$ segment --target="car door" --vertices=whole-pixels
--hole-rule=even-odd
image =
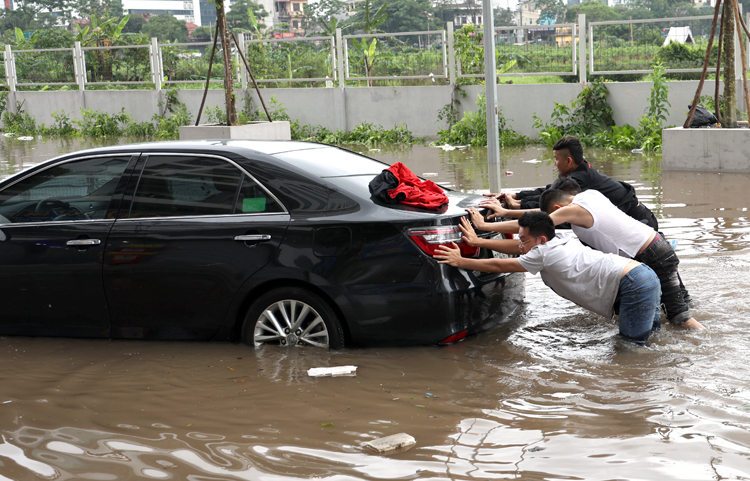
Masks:
[[[143,164],[137,185],[128,187],[123,203],[123,211],[111,231],[105,253],[104,281],[112,318],[112,337],[206,339],[212,337],[219,328],[237,291],[252,274],[273,259],[289,223],[289,215],[279,201],[234,162],[219,156],[184,154],[151,154],[142,157],[138,164]]]
[[[12,182],[0,191],[0,332],[7,334],[107,337],[109,330],[109,316],[102,283],[102,260],[106,238],[113,223],[124,182],[123,173],[131,159],[134,164],[137,156],[109,154],[68,160],[51,165]]]

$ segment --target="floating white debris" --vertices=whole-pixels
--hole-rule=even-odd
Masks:
[[[312,368],[307,371],[307,374],[312,377],[322,377],[329,376],[333,377],[346,376],[356,376],[357,366],[353,366],[348,366],[324,367]]]
[[[439,173],[429,172],[421,174],[424,177],[434,177],[439,175]]]
[[[32,136],[22,136],[17,138],[18,140],[27,141],[32,140],[35,138]]]
[[[505,173],[506,176],[512,176],[513,174],[513,172],[511,171],[506,170]]]
[[[450,144],[445,144],[443,145],[438,147],[445,151],[451,151],[456,149],[457,147],[449,145]]]
[[[382,150],[380,149],[369,149],[370,152],[379,152]]]
[[[16,135],[17,134],[11,133],[4,133],[3,136],[6,137],[12,137]]]
[[[366,443],[365,445],[381,454],[395,451],[408,449],[416,444],[415,438],[405,433],[397,434],[377,439]]]
[[[529,160],[523,161],[523,163],[540,163],[543,161],[536,159],[533,159]]]

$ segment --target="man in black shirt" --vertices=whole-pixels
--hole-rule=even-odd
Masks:
[[[555,159],[555,165],[561,177],[567,176],[578,183],[582,191],[593,189],[599,191],[621,210],[630,216],[650,226],[658,232],[658,221],[652,212],[645,206],[638,201],[633,186],[627,183],[618,181],[598,172],[584,159],[583,148],[579,139],[572,136],[565,136],[556,142],[553,148]],[[510,208],[526,210],[539,208],[538,200],[542,192],[550,188],[552,184],[532,190],[522,191],[515,194],[500,194],[499,200],[505,201]]]

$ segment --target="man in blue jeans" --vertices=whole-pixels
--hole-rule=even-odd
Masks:
[[[441,263],[455,267],[486,272],[521,272],[540,273],[544,283],[559,295],[591,311],[610,319],[615,315],[615,306],[619,305],[618,321],[620,335],[639,344],[645,344],[651,332],[660,328],[660,301],[661,291],[658,277],[649,267],[633,260],[612,254],[606,254],[584,246],[572,236],[557,236],[553,222],[548,214],[536,211],[525,213],[519,220],[519,241],[510,240],[500,241],[494,249],[507,254],[520,254],[519,258],[497,259],[475,259],[463,258],[457,246],[439,246],[434,257]]]

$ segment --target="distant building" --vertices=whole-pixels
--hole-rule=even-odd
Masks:
[[[302,27],[302,19],[305,5],[307,5],[307,0],[274,0],[273,19],[273,25],[278,26],[285,23],[286,27],[280,27],[283,30],[304,36],[304,30]]]
[[[472,25],[483,26],[483,20],[482,16],[483,12],[483,6],[481,1],[473,0],[465,0],[461,3],[457,3],[452,7],[455,8],[454,19],[454,24],[456,28],[460,28],[465,25]]]
[[[537,8],[536,3],[532,1],[518,3],[518,10],[514,11],[515,15],[516,25],[538,25],[541,14],[541,10]]]
[[[176,18],[183,21],[193,23],[198,26],[203,25],[201,15],[200,0],[122,0],[122,6],[124,11],[128,14],[150,14],[154,15],[163,14],[171,14]]]

